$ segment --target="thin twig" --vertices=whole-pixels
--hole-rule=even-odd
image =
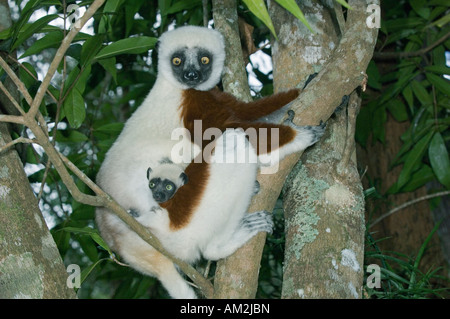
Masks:
[[[381,60],[398,59],[414,57],[423,55],[430,51],[447,40],[450,36],[450,31],[443,36],[435,42],[429,46],[424,48],[417,51],[407,52],[375,52],[373,56],[375,58],[373,59]]]
[[[8,64],[4,61],[2,57],[0,57],[0,65],[6,72],[22,94],[29,105],[31,105],[31,104],[33,100],[31,96],[26,88],[24,84],[18,77]]]
[[[95,0],[89,7],[83,16],[76,22],[74,26],[68,34],[63,40],[55,55],[55,56],[40,86],[28,112],[29,116],[34,117],[37,112],[40,105],[43,99],[51,80],[53,77],[65,54],[73,40],[78,33],[88,20],[90,19],[100,6],[102,6],[105,0]]]
[[[399,206],[392,209],[388,212],[384,214],[371,223],[369,227],[372,227],[378,223],[382,220],[403,209],[407,207],[415,204],[419,202],[437,197],[449,195],[450,191],[443,191],[436,193],[427,195],[407,202]]]
[[[22,116],[26,114],[25,113],[21,106],[20,106],[14,98],[9,92],[3,84],[4,83],[0,82],[0,89],[6,96],[11,102],[13,105],[19,112]]]
[[[0,122],[11,123],[19,124],[24,125],[24,118],[23,116],[7,115],[0,114]]]
[[[10,55],[9,55],[6,57],[14,62],[21,68],[31,76],[34,80],[39,81],[39,80],[33,72],[32,72],[16,59]],[[56,98],[48,88],[46,92],[52,99],[53,99],[56,104],[57,100]],[[31,104],[32,100],[28,103]]]
[[[32,139],[24,138],[25,137],[20,137],[6,144],[1,147],[0,148],[0,153],[4,152],[5,151],[11,147],[19,143],[26,143],[28,144],[37,143],[36,140]]]

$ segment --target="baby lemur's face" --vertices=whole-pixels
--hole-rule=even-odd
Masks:
[[[152,192],[153,197],[157,203],[163,203],[171,199],[179,188],[187,183],[188,177],[180,167],[176,165],[171,163],[163,164],[158,166],[153,169],[149,168],[147,172],[147,177],[149,181],[149,187]]]

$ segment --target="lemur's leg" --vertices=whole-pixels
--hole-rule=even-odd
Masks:
[[[240,127],[244,130],[253,146],[256,149],[259,161],[261,165],[272,165],[278,162],[287,155],[293,153],[301,151],[305,149],[309,146],[317,142],[324,133],[325,125],[321,124],[317,126],[298,126],[288,119],[284,125],[265,123],[231,123],[230,126]]]
[[[263,212],[248,214],[246,213],[252,197],[255,191],[257,167],[256,154],[254,149],[249,142],[242,130],[227,130],[218,140],[212,162],[210,166],[210,180],[223,181],[223,187],[217,191],[211,188],[206,195],[217,196],[225,196],[225,200],[213,207],[214,213],[207,225],[216,229],[214,233],[202,246],[202,253],[205,258],[215,260],[228,256],[244,244],[251,238],[260,231],[271,232],[273,225],[270,214]],[[240,158],[238,153],[242,150],[246,153],[253,153],[248,156],[254,162],[232,162],[232,160]]]
[[[121,249],[120,253],[124,260],[136,269],[144,274],[156,277],[160,280],[164,287],[172,298],[181,299],[193,299],[197,298],[195,292],[183,278],[177,270],[173,262],[146,243],[141,240],[136,234],[132,233],[133,235],[123,238],[124,242],[123,244],[129,242],[129,245],[123,247],[129,247],[129,249]]]
[[[273,226],[272,215],[264,210],[252,213],[246,213],[235,230],[230,236],[229,240],[217,241],[212,241],[203,252],[204,257],[209,260],[216,260],[224,258],[232,254],[258,233],[263,232],[272,233]]]

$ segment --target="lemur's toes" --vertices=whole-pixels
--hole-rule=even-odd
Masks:
[[[255,195],[259,193],[260,189],[260,183],[256,180],[254,184],[254,188],[253,195]]]
[[[136,210],[132,209],[128,210],[127,209],[127,213],[134,217],[135,218],[140,217],[140,215]]]

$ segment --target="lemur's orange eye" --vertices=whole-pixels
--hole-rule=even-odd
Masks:
[[[173,58],[172,61],[173,65],[177,66],[181,64],[181,59],[177,57]]]
[[[210,61],[211,60],[207,57],[205,56],[201,58],[201,63],[204,64],[208,64]]]

